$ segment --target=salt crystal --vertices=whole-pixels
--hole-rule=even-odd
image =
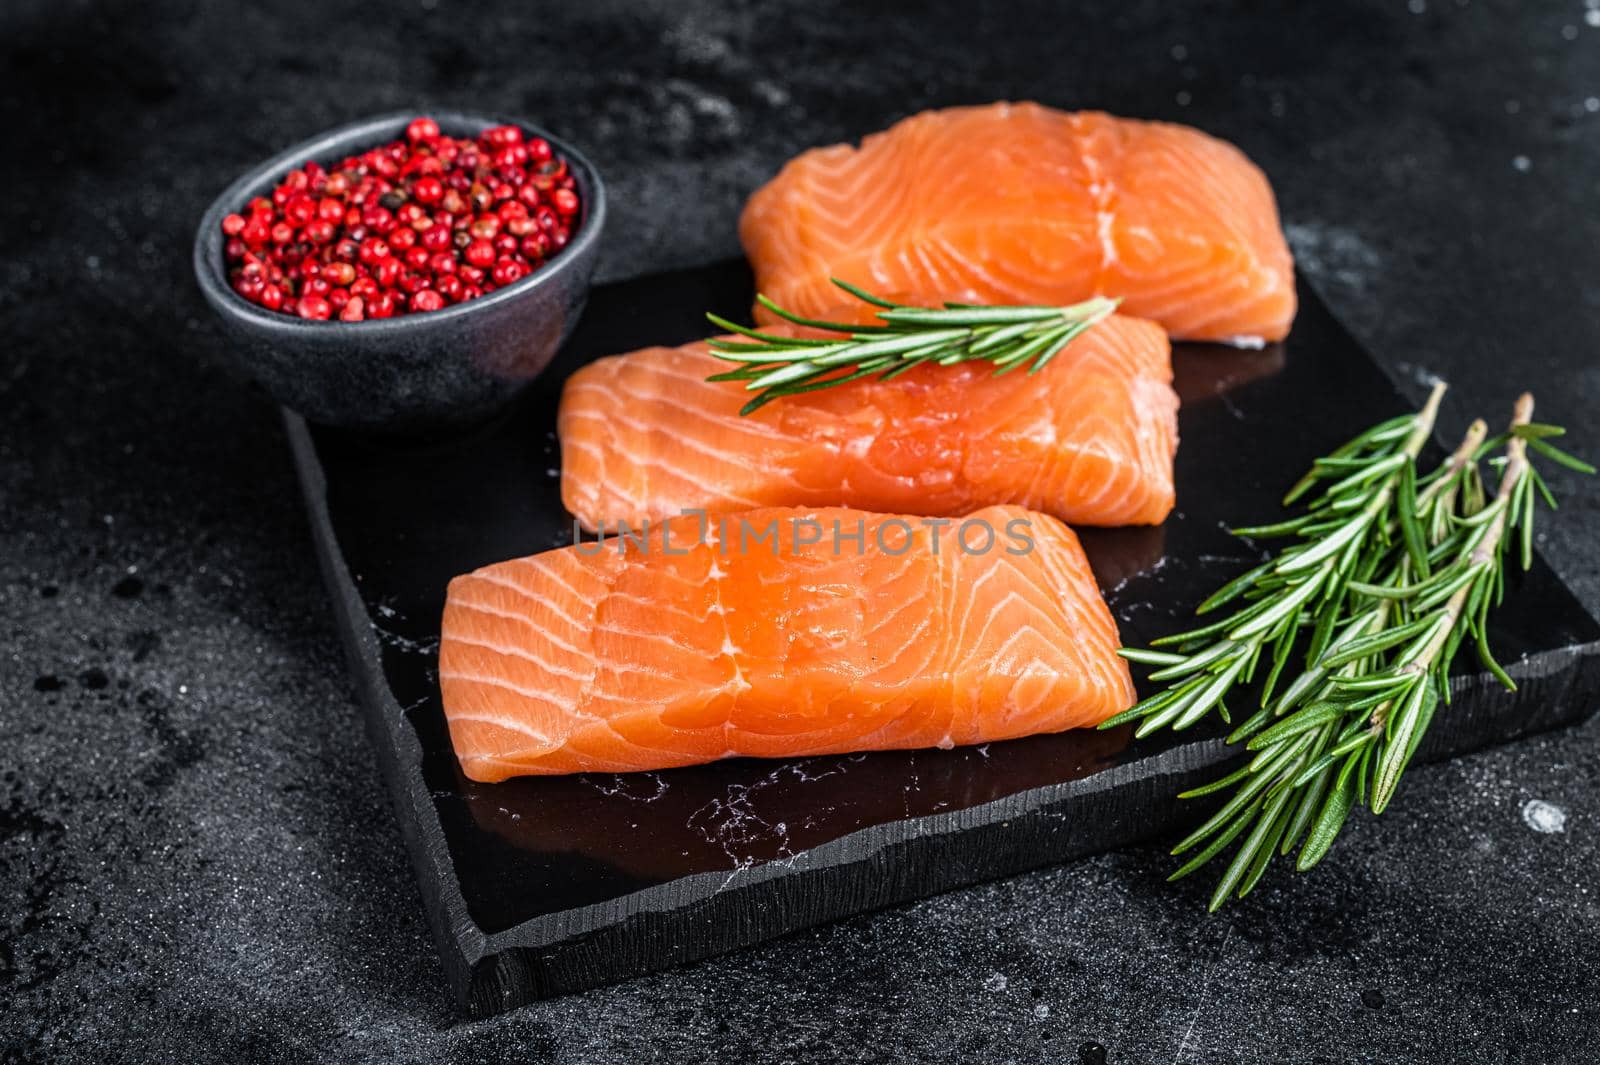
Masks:
[[[1521,811],[1523,819],[1528,827],[1543,834],[1555,834],[1564,832],[1567,818],[1566,812],[1561,808],[1545,801],[1537,799],[1532,799],[1525,803]]]

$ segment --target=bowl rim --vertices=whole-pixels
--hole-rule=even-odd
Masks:
[[[499,113],[419,108],[377,114],[338,125],[278,152],[234,179],[211,203],[202,216],[194,237],[193,268],[203,292],[219,311],[263,329],[324,337],[335,333],[370,336],[451,324],[480,311],[515,301],[584,259],[584,253],[599,240],[608,211],[605,186],[594,163],[570,142],[533,123]],[[310,320],[264,308],[240,296],[226,280],[220,222],[276,178],[296,166],[365,145],[371,148],[403,131],[405,125],[421,115],[445,125],[485,128],[503,124],[516,125],[528,134],[543,138],[580,173],[579,180],[587,186],[580,228],[566,247],[529,275],[484,296],[436,311],[356,322]]]

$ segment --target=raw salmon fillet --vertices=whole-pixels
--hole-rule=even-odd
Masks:
[[[741,217],[740,234],[762,292],[792,312],[824,318],[842,302],[830,275],[905,302],[933,305],[941,301],[1065,305],[1099,295],[1122,297],[1122,311],[1159,322],[1174,338],[1223,341],[1249,346],[1285,337],[1296,310],[1293,267],[1268,179],[1238,148],[1187,126],[1123,119],[1096,112],[1065,113],[1033,104],[997,104],[920,113],[862,141],[861,146],[839,145],[804,152],[752,196]],[[773,320],[765,308],[757,308],[758,320]]]
[[[1035,375],[1020,371],[998,376],[987,362],[922,366],[887,381],[863,379],[833,388],[781,398],[745,417],[738,412],[750,395],[738,382],[707,382],[706,377],[730,368],[701,342],[680,348],[651,348],[590,363],[567,380],[558,417],[562,456],[562,493],[565,506],[591,531],[694,510],[727,511],[766,506],[844,506],[927,515],[959,515],[989,504],[1014,503],[1044,511],[1077,525],[1159,524],[1172,508],[1177,398],[1172,389],[1170,347],[1162,329],[1150,322],[1113,315],[1078,337]]]
[[[737,756],[775,757],[978,743],[1097,724],[1132,704],[1133,690],[1115,626],[1074,533],[1051,517],[1017,507],[992,507],[957,523],[839,509],[778,508],[716,518],[681,517],[655,528],[642,546],[632,540],[563,548],[489,566],[451,581],[441,629],[440,681],[451,738],[463,772],[473,780],[493,782],[517,775],[661,769]],[[994,534],[985,551],[984,526]]]

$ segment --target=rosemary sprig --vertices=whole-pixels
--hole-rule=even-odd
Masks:
[[[1293,535],[1297,542],[1219,589],[1196,609],[1200,615],[1242,599],[1245,604],[1222,620],[1154,641],[1154,648],[1172,647],[1174,651],[1123,649],[1124,658],[1159,667],[1149,678],[1170,686],[1104,723],[1102,729],[1138,719],[1138,737],[1165,726],[1179,731],[1198,723],[1213,707],[1229,720],[1223,699],[1234,686],[1250,682],[1264,654],[1271,654],[1260,702],[1266,706],[1309,618],[1313,632],[1304,659],[1312,667],[1329,646],[1351,583],[1372,580],[1384,556],[1392,530],[1398,529],[1416,558],[1418,532],[1401,529],[1400,514],[1417,514],[1414,459],[1431,435],[1445,386],[1438,384],[1421,411],[1376,425],[1320,460],[1289,492],[1284,503],[1293,503],[1324,481],[1330,482],[1300,516],[1278,524],[1233,530],[1236,534],[1258,539]]]
[[[874,314],[881,324],[863,325],[810,319],[786,310],[762,294],[756,300],[778,317],[801,326],[839,334],[837,338],[788,337],[743,326],[708,312],[707,320],[745,340],[717,338],[708,342],[714,354],[742,367],[707,378],[712,381],[738,381],[757,394],[739,412],[745,416],[780,397],[837,386],[875,373],[885,380],[924,363],[948,365],[979,359],[994,364],[997,375],[1025,366],[1030,374],[1038,372],[1075,338],[1111,313],[1120,301],[1100,297],[1069,306],[985,306],[950,303],[939,309],[896,304],[834,277],[833,283],[850,295],[879,309]]]
[[[1189,875],[1244,836],[1211,897],[1211,909],[1254,888],[1274,853],[1285,856],[1298,847],[1297,868],[1308,870],[1326,854],[1354,805],[1363,804],[1379,814],[1388,806],[1439,705],[1450,698],[1449,669],[1459,645],[1471,639],[1484,666],[1511,689],[1516,685],[1490,652],[1487,637],[1488,614],[1504,595],[1504,554],[1517,538],[1524,569],[1530,564],[1536,499],[1555,502],[1528,456],[1529,449],[1584,473],[1594,468],[1547,443],[1563,430],[1531,422],[1533,399],[1520,397],[1508,432],[1486,442],[1484,423],[1476,421],[1452,456],[1425,479],[1404,471],[1397,475],[1397,509],[1371,529],[1370,545],[1354,568],[1372,575],[1344,581],[1344,600],[1325,616],[1309,605],[1298,613],[1290,645],[1307,629],[1313,633],[1305,668],[1276,700],[1264,691],[1260,709],[1229,736],[1229,743],[1243,742],[1254,757],[1238,771],[1182,795],[1187,799],[1234,789],[1222,807],[1173,849],[1174,854],[1196,851],[1171,879]],[[1493,498],[1487,497],[1478,469],[1479,459],[1501,447],[1500,480]],[[1333,634],[1319,644],[1316,633],[1325,629]]]

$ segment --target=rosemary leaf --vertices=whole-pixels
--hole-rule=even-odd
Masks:
[[[1475,421],[1446,461],[1422,475],[1416,457],[1429,437],[1443,385],[1417,414],[1380,423],[1319,460],[1288,495],[1305,509],[1281,522],[1238,528],[1239,536],[1288,538],[1278,553],[1227,582],[1200,605],[1200,614],[1232,607],[1231,615],[1153,642],[1174,651],[1123,650],[1124,658],[1154,667],[1149,680],[1168,685],[1112,721],[1139,720],[1136,734],[1191,727],[1225,705],[1233,688],[1249,685],[1263,655],[1273,660],[1253,711],[1226,738],[1252,755],[1234,771],[1182,794],[1187,800],[1228,792],[1219,809],[1173,848],[1174,856],[1198,849],[1172,876],[1187,876],[1240,840],[1210,900],[1213,909],[1254,889],[1274,856],[1298,851],[1296,868],[1307,871],[1324,857],[1357,803],[1379,814],[1390,804],[1439,707],[1449,703],[1449,668],[1462,641],[1471,640],[1484,667],[1511,688],[1514,682],[1494,658],[1488,639],[1489,614],[1505,594],[1507,554],[1530,566],[1536,501],[1555,502],[1529,456],[1541,456],[1578,471],[1591,467],[1545,442],[1562,431],[1532,422],[1532,397],[1519,398],[1509,430],[1488,440],[1484,422]],[[1497,448],[1495,492],[1486,487],[1478,464]],[[1273,697],[1282,676],[1288,685]]]
[[[1118,301],[1100,297],[1066,307],[949,305],[939,309],[896,304],[836,278],[834,285],[876,309],[877,325],[860,325],[814,319],[791,312],[764,295],[757,295],[759,304],[778,317],[799,326],[839,334],[830,338],[788,337],[742,325],[708,312],[708,322],[744,340],[712,339],[708,346],[718,357],[740,365],[740,369],[710,376],[709,381],[739,382],[756,395],[740,410],[745,416],[776,399],[845,384],[875,372],[886,380],[924,363],[947,365],[976,360],[989,361],[999,374],[1025,366],[1035,374],[1080,334],[1113,312]],[[752,365],[766,368],[757,374],[745,373]]]

